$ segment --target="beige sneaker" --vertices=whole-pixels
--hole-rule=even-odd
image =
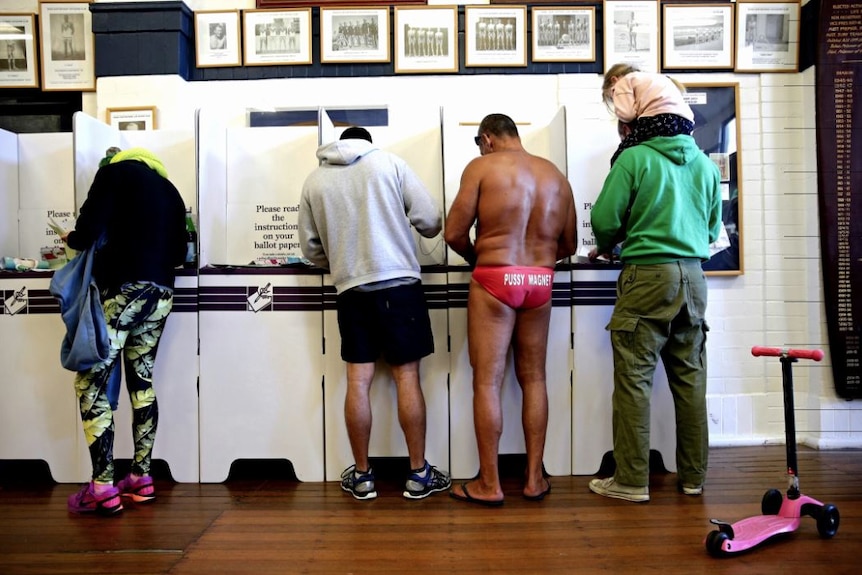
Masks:
[[[685,495],[694,497],[702,495],[703,491],[703,485],[691,485],[679,484],[680,491]]]
[[[594,479],[590,481],[589,488],[593,492],[606,497],[621,499],[633,502],[648,502],[650,498],[649,494],[649,490],[647,486],[640,487],[625,485],[616,482],[613,476],[605,479]]]

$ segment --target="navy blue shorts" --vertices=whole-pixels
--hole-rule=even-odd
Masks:
[[[434,344],[427,304],[421,283],[417,281],[413,284],[362,292],[353,289],[338,295],[337,300],[337,318],[342,341],[341,354],[343,360],[350,363],[362,363],[375,362],[381,355],[389,365],[400,365],[418,360],[434,352]]]

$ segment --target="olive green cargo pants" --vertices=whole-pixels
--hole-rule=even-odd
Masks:
[[[617,301],[607,329],[611,334],[614,363],[614,390],[612,399],[614,456],[616,463],[615,480],[620,483],[633,486],[647,486],[649,482],[650,404],[653,377],[659,358],[663,361],[674,402],[676,425],[678,482],[687,486],[701,485],[705,480],[708,458],[708,433],[706,403],[707,364],[706,351],[706,325],[707,288],[706,279],[699,260],[683,260],[673,263],[650,265],[625,264],[617,282]]]

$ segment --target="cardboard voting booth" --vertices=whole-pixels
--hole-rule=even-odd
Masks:
[[[448,333],[447,313],[445,307],[446,275],[439,266],[444,263],[445,251],[441,233],[433,238],[424,238],[414,231],[417,259],[426,271],[422,275],[435,343],[435,352],[421,361],[420,380],[425,399],[427,416],[426,459],[434,465],[446,470],[449,465],[449,395],[447,386],[449,355],[445,344]],[[443,163],[441,144],[440,112],[438,108],[387,109],[386,125],[368,126],[375,145],[404,159],[426,186],[442,211],[443,201]],[[347,389],[346,367],[340,356],[340,339],[334,305],[324,308],[324,334],[326,338],[325,377],[324,381],[327,461],[326,474],[328,479],[337,479],[345,468],[354,463],[344,421],[344,399]],[[372,457],[407,457],[407,448],[398,419],[396,387],[388,366],[380,360],[371,389],[373,423],[369,451]],[[343,115],[359,111],[326,108],[323,115],[323,143],[338,139],[348,119]],[[335,291],[330,277],[327,273],[324,277],[324,292],[334,298]]]
[[[571,323],[574,335],[572,410],[573,416],[572,475],[590,475],[596,473],[601,465],[604,454],[613,450],[612,424],[613,362],[609,333],[605,329],[613,310],[616,280],[621,269],[618,265],[599,264],[573,270],[573,299]],[[569,173],[579,175],[571,180],[577,200],[579,230],[579,263],[595,244],[590,229],[590,205],[598,196],[610,165],[610,159],[619,144],[616,121],[609,118],[603,119],[580,119],[568,125],[570,152],[568,156]],[[660,362],[655,372],[651,402],[651,449],[661,453],[666,469],[675,473],[675,420],[672,400],[664,368]]]
[[[549,406],[549,419],[544,462],[546,470],[552,475],[567,475],[571,473],[572,408],[571,399],[571,324],[569,303],[570,271],[556,271],[554,278],[554,306],[552,310],[547,359],[547,383]],[[452,440],[452,476],[458,478],[473,477],[478,471],[478,455],[473,420],[473,402],[472,371],[468,356],[466,299],[471,275],[465,266],[464,271],[451,268],[448,277],[450,294],[449,315],[450,361],[450,420]],[[473,140],[484,112],[468,109],[447,109],[443,110],[443,145],[446,174],[444,198],[447,213],[459,188],[460,176],[467,163],[479,153]],[[565,175],[566,171],[566,121],[564,109],[559,109],[544,115],[532,109],[499,112],[508,114],[516,123],[525,149],[534,154],[550,159]],[[522,396],[515,376],[510,350],[509,365],[502,388],[503,428],[499,449],[499,454],[515,454],[526,453],[521,418]],[[448,259],[450,265],[466,264],[460,256],[449,250]]]
[[[198,182],[200,193],[201,283],[199,319],[201,328],[200,357],[201,375],[200,392],[201,482],[224,482],[234,462],[246,459],[289,459],[299,480],[324,481],[322,273],[301,265],[297,268],[280,266],[301,256],[296,230],[301,184],[317,163],[315,155],[319,139],[317,113],[300,110],[287,115],[284,125],[255,126],[246,106],[197,110]]]
[[[4,296],[4,313],[0,314],[0,333],[4,342],[0,354],[4,369],[2,389],[6,400],[0,403],[0,459],[45,459],[55,480],[62,482],[83,482],[90,478],[91,467],[73,387],[74,374],[61,368],[58,354],[65,330],[56,301],[48,292],[50,272],[0,272],[0,288]],[[0,177],[13,193],[3,193],[2,253],[40,259],[44,248],[63,244],[49,223],[50,219],[70,229],[85,198],[97,166],[107,147],[144,145],[163,157],[188,205],[194,205],[194,148],[191,134],[157,133],[133,134],[145,139],[132,141],[132,133],[123,134],[80,112],[75,116],[73,133],[45,134],[0,134],[3,144]],[[166,460],[177,481],[197,481],[197,326],[196,305],[193,300],[184,312],[176,303],[160,345],[154,384],[160,400],[160,427],[153,458]],[[115,421],[116,433],[115,458],[132,458],[131,419],[128,396],[123,392]],[[179,277],[177,288],[196,291],[196,277]]]
[[[159,427],[152,458],[166,461],[174,480],[182,482],[195,482],[199,481],[198,400],[197,396],[198,366],[197,276],[193,270],[179,272],[175,285],[174,305],[160,343],[153,377],[155,390],[159,401]],[[75,205],[77,210],[85,200],[99,163],[108,148],[115,146],[124,149],[143,147],[153,152],[163,163],[171,181],[177,188],[185,203],[194,213],[196,204],[194,135],[189,131],[154,130],[150,131],[121,131],[83,113],[74,115],[74,157]],[[133,445],[131,435],[131,409],[124,378],[120,394],[120,402],[115,415],[115,458],[133,458]]]

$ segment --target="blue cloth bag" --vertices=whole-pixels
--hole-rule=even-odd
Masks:
[[[61,316],[66,327],[66,332],[61,347],[60,357],[62,366],[66,369],[77,372],[89,369],[95,365],[108,359],[110,350],[110,345],[104,313],[99,291],[92,274],[93,259],[96,251],[103,245],[105,239],[101,238],[94,245],[83,251],[54,273],[49,286],[49,292],[59,301]],[[117,409],[121,371],[116,362],[108,383],[107,393],[112,409]]]

